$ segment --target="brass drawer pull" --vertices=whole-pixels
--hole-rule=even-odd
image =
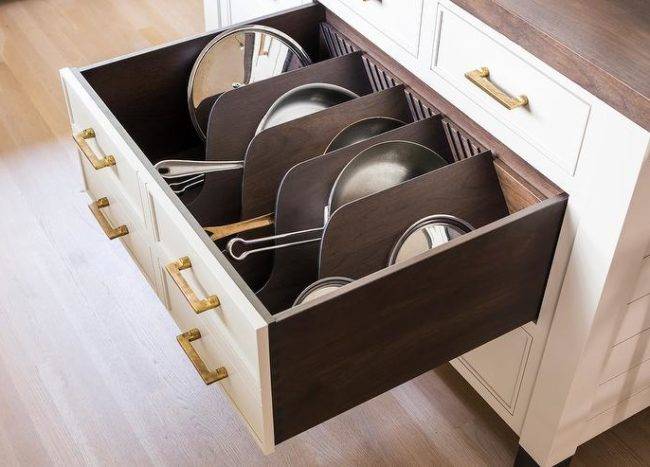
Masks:
[[[209,370],[207,366],[193,346],[191,342],[201,338],[201,334],[198,329],[194,328],[177,336],[177,340],[184,351],[201,377],[207,386],[208,385],[228,377],[228,373],[225,367],[220,367],[213,371]]]
[[[106,235],[111,240],[127,235],[129,231],[126,225],[121,225],[117,227],[112,227],[110,223],[104,214],[101,209],[109,206],[110,203],[106,197],[102,197],[88,206]]]
[[[198,314],[211,309],[216,308],[220,305],[220,299],[215,295],[211,295],[204,299],[199,299],[196,294],[184,278],[181,273],[182,270],[188,269],[192,266],[189,257],[183,257],[175,261],[170,263],[165,266],[167,271],[183,294],[196,314]]]
[[[466,73],[465,72],[465,77],[509,110],[519,107],[526,106],[529,102],[528,98],[524,95],[512,97],[492,83],[489,78],[489,70],[486,66]]]
[[[94,168],[96,170],[116,165],[116,161],[113,155],[108,155],[99,159],[92,150],[86,141],[88,139],[97,137],[94,131],[92,128],[87,128],[73,136],[77,145],[84,155]]]

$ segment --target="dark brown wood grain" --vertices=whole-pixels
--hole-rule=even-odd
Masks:
[[[242,200],[242,219],[252,218],[273,211],[277,193],[281,180],[290,168],[300,162],[322,154],[334,136],[346,126],[363,118],[378,116],[392,117],[407,122],[411,121],[411,114],[406,100],[403,85],[348,101],[317,113],[270,128],[257,135],[251,142],[247,152],[242,187],[242,192],[251,194]]]
[[[341,207],[332,216],[324,233],[320,255],[320,277],[342,276],[357,279],[386,267],[391,249],[405,230],[415,222],[429,215],[444,214],[456,216],[478,228],[508,215],[508,211],[493,164],[491,153],[487,152],[422,175],[392,188],[366,197]]]
[[[449,150],[442,126],[440,115],[428,119],[412,123],[357,144],[303,162],[291,168],[282,181],[277,197],[275,210],[276,214],[275,223],[277,233],[285,233],[323,226],[323,208],[327,203],[330,192],[336,178],[345,165],[361,151],[379,142],[391,140],[406,140],[419,143],[449,157]],[[320,243],[312,243],[276,251],[273,269],[268,281],[257,295],[271,313],[279,312],[289,307],[298,294],[308,285],[318,278],[318,259]]]
[[[299,85],[317,82],[324,82],[341,86],[363,96],[372,92],[372,88],[365,72],[360,52],[321,62],[228,92],[221,97],[213,108],[209,120],[206,145],[206,160],[244,160],[249,144],[254,137],[257,127],[269,108],[279,96]],[[212,204],[215,209],[209,213],[211,226],[240,220],[242,199],[247,199],[258,187],[247,184],[246,191],[242,191],[242,181],[243,171],[237,171],[235,176],[227,172],[217,172],[208,175],[204,189],[193,204],[203,213],[203,207],[209,208]],[[219,204],[215,206],[214,199],[219,199]]]
[[[400,64],[334,14],[327,11],[327,21],[361,48],[399,80],[407,85],[427,102],[444,114],[476,141],[484,148],[491,150],[495,156],[502,160],[525,181],[536,189],[546,197],[561,195],[563,191],[525,161],[521,157],[463,113],[457,108]]]
[[[253,138],[260,121],[277,98],[294,88],[301,85],[320,82],[338,85],[350,90],[361,96],[372,92],[372,88],[366,74],[360,52],[350,54],[327,60],[290,72],[233,90],[223,95],[211,111],[208,127],[208,137],[206,143],[206,160],[242,160],[249,143]]]
[[[602,100],[644,128],[650,131],[650,25],[650,2],[645,0],[451,0]]]
[[[212,38],[221,31],[215,31],[199,37],[105,64],[83,70],[82,74],[148,158],[154,162],[201,143],[190,121],[187,104],[187,88],[190,71],[199,53]],[[314,59],[319,60],[320,46],[318,24],[324,17],[324,9],[317,5],[259,19],[256,23],[276,28],[286,33],[300,43]]]
[[[328,296],[278,314],[275,321],[269,324],[270,356],[275,439],[279,443],[344,411],[351,408],[536,318],[539,310],[567,199],[562,196],[547,200],[462,236],[417,258],[370,275]]]

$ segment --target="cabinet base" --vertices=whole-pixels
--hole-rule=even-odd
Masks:
[[[514,462],[514,467],[539,467],[539,464],[525,451],[523,447],[519,446]],[[567,467],[571,464],[572,456],[562,461],[553,467]]]

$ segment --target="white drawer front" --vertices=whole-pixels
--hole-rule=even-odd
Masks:
[[[114,165],[98,169],[93,168],[88,162],[89,173],[94,170],[96,176],[100,177],[112,185],[119,185],[127,200],[131,205],[132,210],[144,224],[144,213],[138,176],[138,169],[135,162],[118,149],[125,143],[113,139],[117,137],[115,131],[79,82],[68,78],[68,74],[64,80],[70,113],[73,135],[77,135],[84,130],[93,129],[94,137],[84,138],[90,150],[98,158],[103,158],[107,156],[113,156],[115,160]]]
[[[229,9],[229,13],[226,18],[228,24],[224,25],[241,23],[259,17],[271,14],[285,10],[307,3],[303,0],[221,0],[224,4],[223,9]]]
[[[183,332],[195,328],[201,332],[201,342],[197,349],[210,368],[225,366],[230,376],[220,383],[248,424],[264,451],[273,450],[273,432],[268,361],[268,336],[266,324],[255,311],[207,248],[202,247],[199,239],[169,200],[150,196],[155,224],[155,250],[158,272],[162,285],[161,295],[171,315]],[[165,266],[187,256],[192,266],[180,272],[182,279],[200,300],[211,296],[218,296],[219,306],[197,314]]]
[[[233,345],[239,348],[242,355],[255,378],[259,382],[259,360],[257,337],[258,327],[249,321],[242,309],[247,306],[228,293],[212,262],[208,264],[212,255],[207,249],[203,252],[199,252],[189,243],[176,222],[179,213],[171,213],[162,202],[156,199],[152,199],[153,214],[156,222],[156,234],[158,256],[168,263],[183,257],[190,257],[192,267],[181,272],[199,299],[213,295],[217,296],[221,305],[216,309],[203,312],[205,316],[214,315],[228,331]],[[195,314],[188,305],[187,314]],[[193,231],[190,235],[197,235]],[[215,259],[214,264],[218,264]]]
[[[104,217],[112,227],[125,226],[128,230],[128,234],[118,237],[129,252],[149,282],[154,283],[154,277],[153,262],[150,248],[151,236],[140,214],[136,212],[120,184],[116,183],[114,178],[106,176],[99,171],[95,170],[88,160],[79,151],[80,163],[82,169],[86,190],[92,202],[96,202],[103,198],[107,198],[109,205],[100,209],[100,215]]]
[[[645,361],[650,359],[650,345],[647,344],[650,340],[650,329],[645,330],[613,346],[610,351],[607,357],[600,381],[605,382],[627,371]]]
[[[597,415],[621,403],[630,397],[650,387],[650,360],[645,360],[644,362],[615,377],[605,382],[601,383],[597,390],[593,404],[592,415]]]
[[[251,371],[238,350],[233,346],[231,337],[225,328],[209,318],[209,312],[198,315],[191,309],[184,296],[165,269],[165,264],[175,260],[170,256],[166,259],[161,255],[158,266],[161,270],[163,281],[163,293],[167,307],[179,327],[180,333],[193,329],[199,329],[201,338],[191,343],[209,370],[214,370],[223,366],[229,375],[219,383],[233,403],[257,438],[261,440],[264,436],[264,413],[260,385],[259,381]],[[182,273],[194,289],[200,292],[196,276],[189,270]]]
[[[431,69],[521,136],[569,174],[574,175],[590,110],[590,105],[524,60],[445,7],[441,3],[438,7],[437,22],[438,31],[434,43]],[[489,80],[510,96],[526,95],[529,102],[527,106],[509,110],[465,77],[466,73],[483,67],[489,68]]]
[[[414,57],[417,57],[419,50],[420,31],[422,18],[423,0],[338,0],[334,2],[340,4],[341,10],[358,15],[361,20],[367,22],[375,31],[384,36]],[[350,21],[349,15],[343,15],[343,19],[356,26],[354,21]]]

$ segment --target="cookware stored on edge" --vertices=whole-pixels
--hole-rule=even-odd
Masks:
[[[279,30],[259,25],[252,25],[230,29],[218,35],[202,50],[194,64],[190,74],[187,92],[188,106],[191,120],[198,135],[205,141],[208,116],[213,103],[225,92],[251,83],[259,81],[311,64],[309,56],[297,42]]]
[[[336,135],[328,145],[324,153],[326,154],[350,145],[364,141],[383,133],[394,129],[406,124],[400,120],[389,117],[378,116],[362,119],[347,126]],[[221,239],[237,233],[241,233],[274,224],[274,214],[270,213],[258,217],[242,221],[221,226],[204,227],[204,230],[210,234],[213,241]]]
[[[326,148],[325,153],[337,150],[366,140],[370,138],[405,125],[405,122],[391,117],[381,117],[379,116],[362,119],[349,125],[340,131],[332,140]]]
[[[227,250],[234,259],[241,260],[254,253],[288,247],[321,240],[323,232],[332,213],[341,206],[361,198],[395,186],[417,176],[441,167],[447,164],[444,158],[425,146],[407,141],[386,141],[367,148],[351,160],[339,174],[331,189],[328,203],[324,208],[324,222],[322,227],[315,228],[254,239],[234,238],[227,243]],[[318,237],[289,243],[285,243],[249,250],[238,254],[233,251],[237,244],[248,245],[268,242],[316,232],[322,232]]]
[[[334,291],[343,286],[353,282],[352,279],[341,277],[329,277],[318,280],[306,287],[298,296],[292,305],[294,306],[314,300]]]
[[[412,224],[400,237],[393,247],[389,255],[388,266],[401,262],[425,252],[473,230],[473,227],[465,221],[454,216],[439,214],[425,217]]]
[[[294,88],[281,96],[270,107],[257,128],[256,135],[262,131],[285,122],[309,115],[319,111],[350,100],[359,97],[356,93],[339,86],[327,83],[311,83]],[[171,179],[213,172],[240,169],[244,167],[245,160],[237,161],[207,161],[172,159],[159,161],[154,166],[165,179]]]
[[[256,130],[256,135],[267,129],[298,118],[309,115],[355,98],[359,97],[357,94],[340,86],[328,83],[308,83],[294,88],[285,93],[276,100],[268,110],[260,122]]]

